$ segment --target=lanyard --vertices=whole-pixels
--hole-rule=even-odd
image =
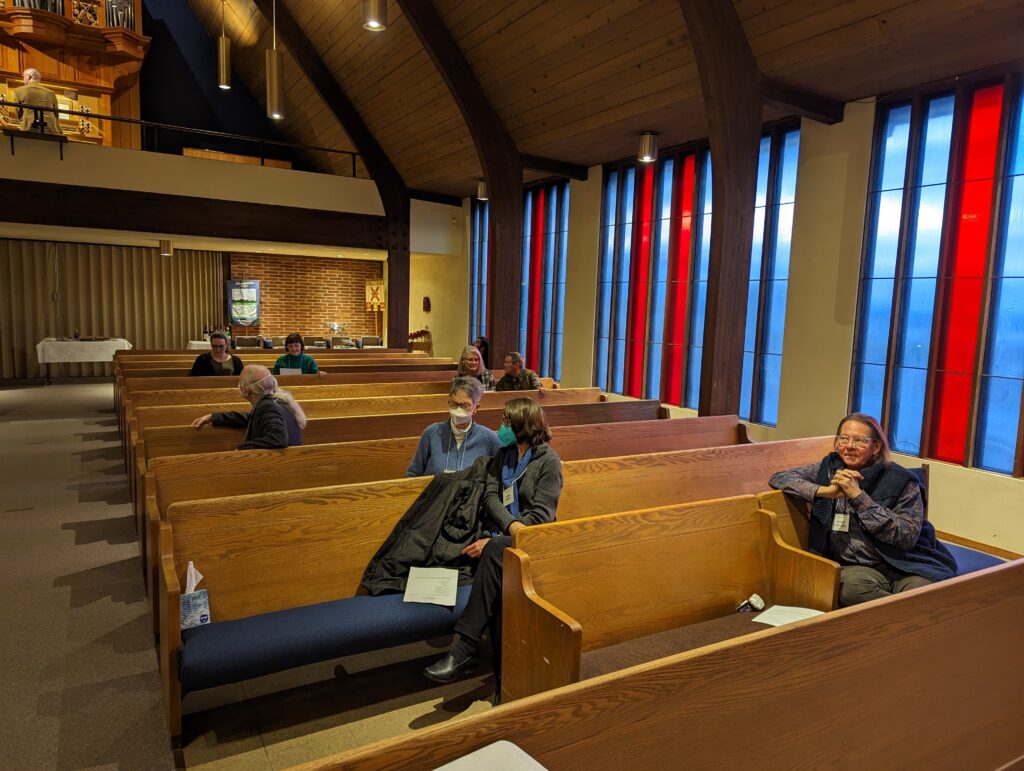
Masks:
[[[469,434],[472,429],[472,423],[463,440],[460,453],[457,444],[454,431],[450,428],[452,439],[452,444],[456,451],[456,465],[454,469],[449,469],[448,459],[451,454],[451,447],[445,454],[445,464],[444,473],[453,473],[461,470],[469,438]]]

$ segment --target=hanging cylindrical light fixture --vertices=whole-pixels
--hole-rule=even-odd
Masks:
[[[658,149],[658,136],[655,132],[643,131],[641,135],[637,159],[643,163],[649,163],[653,162],[657,159]]]
[[[161,256],[173,256],[173,245],[171,240],[163,240],[163,239],[159,241],[159,250]]]
[[[285,114],[284,105],[284,93],[283,60],[276,48],[276,0],[274,0],[272,15],[273,48],[266,51],[266,89],[267,111],[268,117],[277,120],[283,119]]]
[[[477,194],[476,196],[478,200],[484,201],[488,201],[488,195],[487,186],[485,180],[479,180],[477,184]]]
[[[376,32],[383,31],[387,26],[387,0],[363,0],[362,8],[363,10],[363,25],[365,29]]]
[[[221,90],[231,90],[231,40],[226,36],[225,27],[225,12],[226,0],[222,0],[222,28],[221,35],[218,40],[218,84]]]

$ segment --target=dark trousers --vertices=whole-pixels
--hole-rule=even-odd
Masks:
[[[503,551],[513,545],[513,538],[509,536],[498,536],[490,539],[481,553],[470,596],[465,610],[456,624],[455,631],[462,637],[479,644],[484,631],[489,628],[493,653],[494,672],[500,676],[502,606]]]

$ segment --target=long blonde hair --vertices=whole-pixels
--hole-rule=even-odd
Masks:
[[[271,395],[275,400],[291,412],[300,428],[305,428],[307,423],[306,415],[294,397],[287,391],[278,388],[277,380],[267,368],[260,365],[248,365],[243,368],[239,378],[238,388],[243,397]]]
[[[481,373],[487,367],[484,363],[482,354],[479,349],[471,345],[467,345],[463,350],[460,358],[457,371],[459,375],[464,375],[476,376],[477,373],[470,373],[466,368],[463,359],[469,354],[474,356],[479,360]]]

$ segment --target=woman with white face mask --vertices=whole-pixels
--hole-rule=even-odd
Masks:
[[[483,388],[477,378],[460,376],[453,380],[449,393],[449,419],[428,426],[421,436],[414,456],[405,475],[409,477],[435,475],[459,471],[469,467],[477,458],[493,456],[501,446],[497,434],[487,427],[477,424],[473,420],[483,394]]]

